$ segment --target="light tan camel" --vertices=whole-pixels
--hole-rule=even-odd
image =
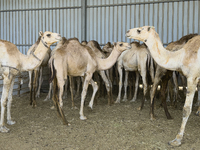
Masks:
[[[167,119],[173,119],[168,111],[166,103],[166,97],[165,95],[169,79],[173,76],[173,80],[175,84],[175,96],[174,101],[175,99],[175,106],[178,96],[178,85],[176,77],[175,72],[173,74],[173,71],[162,68],[159,64],[158,66],[157,64],[155,77],[151,90],[150,98],[151,97],[150,115],[150,119],[153,120],[155,119],[154,112],[154,98],[157,87],[161,80],[161,90],[160,88],[161,98],[162,106],[164,107],[165,113],[167,117]],[[181,49],[188,41],[189,40],[194,37],[198,35],[196,34],[191,34],[184,36],[180,39],[177,41],[169,43],[167,47],[166,46],[166,50],[172,51],[176,51]]]
[[[68,40],[64,37],[62,37],[62,39],[58,42],[56,46],[51,52],[51,57],[55,52],[56,50],[63,46],[63,44]],[[52,88],[53,86],[51,82],[49,86],[49,91],[44,101],[50,100],[52,91]]]
[[[66,78],[67,80],[67,75],[72,76],[85,76],[85,79],[83,85],[83,89],[81,95],[80,117],[81,121],[82,120],[88,119],[84,116],[83,111],[84,102],[86,95],[89,82],[92,84],[95,84],[92,78],[93,73],[98,70],[106,70],[110,68],[114,64],[121,53],[123,51],[127,49],[131,48],[130,44],[122,42],[118,42],[114,44],[115,46],[111,54],[108,58],[104,59],[98,57],[93,51],[90,47],[82,45],[76,38],[72,38],[74,39],[69,39],[61,48],[56,50],[54,54],[50,59],[50,64],[52,72],[52,78],[54,85],[54,89],[53,100],[56,105],[57,108],[62,108],[63,104],[62,99],[63,92],[63,88]],[[57,94],[56,85],[58,85],[59,93],[59,103],[57,103]],[[93,103],[94,102],[90,101],[89,106],[92,107]],[[65,118],[62,122],[66,122]]]
[[[119,75],[119,90],[117,100],[116,99],[115,103],[120,103],[121,96],[122,82],[122,77],[123,75],[122,70],[124,67],[125,73],[124,89],[125,93],[124,96],[123,101],[127,101],[127,93],[128,75],[129,71],[134,71],[136,72],[136,76],[135,89],[134,96],[131,101],[132,102],[133,102],[137,99],[137,95],[139,80],[139,74],[142,76],[143,86],[144,84],[143,88],[144,100],[146,100],[146,96],[148,88],[147,73],[147,72],[154,72],[154,70],[150,70],[149,66],[151,57],[149,51],[148,53],[146,45],[142,44],[141,43],[141,46],[139,42],[132,42],[131,44],[132,48],[123,52],[122,53],[118,59],[117,62],[118,71]],[[139,108],[140,110],[143,106],[144,102],[142,99],[142,104],[140,108]],[[154,78],[153,73],[152,74],[152,79]]]
[[[51,44],[55,43],[56,42],[61,39],[61,38],[60,34],[46,31],[44,34],[40,31],[41,39],[41,40],[38,46],[32,54],[28,56],[23,54],[17,49],[16,45],[15,45],[10,42],[4,40],[0,40],[0,52],[1,50],[0,57],[0,73],[2,74],[3,78],[3,87],[1,101],[1,114],[0,131],[3,132],[7,132],[10,130],[6,127],[5,126],[4,122],[5,108],[7,103],[7,124],[11,125],[15,124],[15,121],[12,121],[11,116],[11,111],[12,95],[15,76],[20,72],[25,71],[29,71],[34,69],[38,67],[42,62]]]
[[[36,105],[36,97],[39,97],[40,96],[40,92],[41,86],[43,81],[42,74],[43,67],[47,66],[49,58],[50,58],[51,49],[49,48],[40,66],[33,70],[29,71],[29,81],[30,97],[30,106],[31,104],[34,108]],[[36,42],[36,43],[32,45],[29,49],[27,53],[27,55],[31,55],[31,53],[33,53],[39,44],[41,39],[41,35]],[[38,74],[39,76],[39,81],[38,80]],[[36,93],[36,88],[38,88],[37,91]],[[38,81],[39,83],[39,87],[38,85]],[[32,78],[34,77],[34,79]],[[34,76],[33,75],[34,73]]]
[[[107,76],[105,72],[107,71],[105,70],[101,70],[99,71],[98,72],[98,73],[102,78],[105,84],[108,96],[108,105],[111,105],[113,102],[112,89],[112,85],[109,74],[107,72]],[[100,46],[97,41],[92,40],[88,42],[87,45],[88,46],[91,48],[96,55],[98,57],[104,59],[106,58],[105,54],[102,52]]]
[[[127,37],[145,42],[149,49],[152,56],[156,62],[158,64],[162,67],[169,70],[182,72],[183,74],[187,79],[187,93],[185,103],[183,109],[183,117],[182,124],[180,130],[175,139],[169,142],[169,144],[173,146],[177,146],[181,145],[181,141],[183,137],[184,132],[187,121],[191,113],[192,109],[193,100],[196,88],[200,78],[200,35],[196,36],[190,40],[185,44],[181,50],[172,52],[168,51],[164,48],[162,43],[157,32],[155,31],[154,27],[146,26],[143,27],[130,29],[126,34]]]

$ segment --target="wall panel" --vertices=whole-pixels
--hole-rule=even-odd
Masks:
[[[39,31],[46,31],[46,30],[59,33],[66,38],[77,37],[80,41],[85,40],[97,40],[102,46],[108,42],[124,41],[129,42],[133,41],[125,37],[126,31],[131,28],[147,25],[154,26],[159,34],[162,41],[165,45],[172,41],[175,41],[179,39],[183,36],[190,33],[200,33],[200,0],[122,0],[87,0],[87,4],[84,8],[83,4],[83,0],[0,0],[0,39],[7,40],[17,45],[18,49],[24,54],[26,54],[31,45],[37,40]],[[84,19],[86,19],[86,23],[83,23]],[[51,46],[52,50],[55,46],[55,45]],[[82,11],[85,7],[86,12]]]

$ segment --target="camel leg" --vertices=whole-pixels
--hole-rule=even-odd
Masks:
[[[93,88],[93,92],[92,97],[89,103],[89,106],[92,110],[93,108],[93,104],[96,93],[98,89],[98,85],[92,80],[94,79],[91,79],[90,82],[91,83]]]
[[[33,90],[32,92],[33,86],[33,79],[34,69],[33,71],[29,71],[29,81],[30,95],[30,105],[32,105],[33,101]]]
[[[186,99],[183,109],[183,117],[181,127],[179,133],[177,134],[175,139],[169,142],[169,144],[173,146],[177,146],[181,145],[181,141],[183,137],[184,132],[186,124],[191,113],[193,101],[194,96],[197,84],[195,79],[191,78],[187,78],[187,81],[188,85]]]
[[[53,86],[51,82],[49,85],[49,90],[48,94],[45,99],[44,101],[50,100],[51,97],[52,87]]]
[[[161,83],[161,91],[160,89],[161,95],[161,99],[162,105],[164,108],[167,119],[172,119],[172,118],[169,112],[168,111],[166,101],[166,91],[169,79],[172,77],[168,75],[165,75],[164,78],[161,79],[163,79]]]
[[[154,103],[155,95],[158,85],[160,81],[160,78],[156,76],[154,80],[154,82],[151,89],[150,96],[151,101],[150,108],[150,119],[153,120],[155,119],[154,110]]]
[[[99,73],[103,80],[105,84],[108,96],[108,105],[110,106],[111,105],[113,101],[111,99],[111,87],[108,79],[105,73],[105,71],[99,71]]]
[[[122,83],[122,79],[123,75],[122,66],[118,64],[117,63],[118,68],[119,78],[119,87],[118,96],[115,102],[116,103],[120,103],[121,97]]]
[[[13,80],[13,76],[11,74],[10,77],[6,76],[3,75],[4,79],[3,80],[3,87],[2,91],[1,104],[1,117],[0,128],[0,132],[9,132],[9,129],[5,127],[4,123],[5,109],[8,98],[9,93],[9,89],[11,88],[11,85],[13,81],[11,80]],[[11,120],[11,118],[10,114],[8,114],[10,118],[7,118]],[[10,107],[10,104],[11,106],[10,102],[9,105],[8,107]],[[11,93],[12,91],[12,90],[10,91]],[[9,109],[10,112],[10,108],[7,109]],[[11,102],[13,101],[9,101]]]
[[[195,106],[199,106],[197,111],[196,114],[196,115],[200,116],[200,84],[199,86],[200,83],[198,83],[197,87],[198,91],[198,98],[196,103]]]
[[[58,96],[57,95],[58,91],[57,80],[58,79],[54,78],[53,83],[53,94],[52,99],[54,103],[54,104],[57,109],[58,116],[62,118],[63,122],[63,124],[70,126],[68,125],[70,125],[66,119],[66,118],[61,107],[60,108],[60,103],[58,101]]]
[[[68,84],[68,80],[66,80],[65,83],[64,88],[63,99],[67,98],[67,94]],[[70,86],[70,85],[69,84],[69,86]]]
[[[40,75],[39,76],[39,82],[38,91],[37,89],[36,97],[40,98],[38,97],[40,97],[40,93],[41,87],[43,80],[42,76],[43,68],[41,67],[39,71]]]
[[[129,71],[125,71],[125,75],[124,88],[124,96],[122,101],[125,101],[123,102],[127,101],[127,93],[128,79]]]
[[[80,110],[79,115],[80,113],[80,119],[83,120],[88,119],[84,116],[83,111],[84,103],[87,92],[89,81],[90,81],[92,77],[92,73],[88,73],[87,71],[83,86],[83,89],[81,95],[81,103]]]
[[[73,89],[74,89],[73,86],[74,88],[73,83],[73,77],[71,76],[69,76],[70,87],[71,97],[72,105],[72,109],[77,109],[75,105],[74,106],[74,102]]]
[[[137,97],[138,90],[139,80],[139,73],[140,72],[136,71],[136,76],[135,89],[134,96],[132,100],[129,102],[133,102],[136,101]]]
[[[32,74],[34,70],[30,71],[28,71],[29,75],[29,85],[28,83],[29,90],[31,88],[32,80],[32,75],[34,74]]]
[[[77,99],[80,94],[80,89],[81,81],[80,77],[76,77],[76,81],[77,89],[75,99]]]
[[[143,98],[141,102],[141,106],[137,109],[140,110],[144,107],[144,103],[146,100],[148,88],[147,79],[146,75],[146,71],[142,70],[141,69],[141,73],[143,84]]]
[[[38,71],[40,70],[36,69],[34,71],[34,75],[33,88],[33,93],[32,106],[33,108],[36,107],[37,103],[36,105],[36,91],[38,78],[38,74],[39,72]]]
[[[108,81],[109,81],[110,88],[111,102],[112,103],[114,103],[113,96],[113,92],[112,94],[113,88],[112,82],[110,76],[110,71],[108,70],[105,71]]]
[[[14,82],[14,78],[15,78],[13,75],[13,80],[11,81],[11,85],[9,91],[8,97],[7,110],[7,123],[8,125],[12,125],[16,123],[16,122],[11,119],[11,105],[13,100],[12,97]]]
[[[175,109],[177,107],[177,103],[178,93],[179,87],[177,77],[175,71],[173,71],[173,80],[175,85],[174,90],[174,99],[173,97],[174,104]]]

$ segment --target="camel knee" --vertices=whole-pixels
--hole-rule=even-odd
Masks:
[[[187,106],[183,108],[183,117],[188,117],[191,113],[191,108],[188,106]]]

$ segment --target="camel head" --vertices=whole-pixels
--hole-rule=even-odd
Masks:
[[[86,41],[82,41],[81,44],[86,46],[88,42]]]
[[[62,39],[60,34],[56,33],[54,33],[47,31],[43,33],[41,30],[39,33],[40,34],[42,43],[47,47],[51,47],[49,46],[52,45],[52,44],[57,42],[61,40]]]
[[[152,33],[155,33],[155,31],[154,27],[150,26],[142,26],[144,27],[135,28],[128,30],[126,34],[127,37],[130,38],[145,42],[146,42],[146,41]]]
[[[115,43],[116,42],[113,43],[114,47],[115,48],[120,52],[122,52],[128,49],[131,49],[131,45],[129,43],[121,42],[117,42]]]
[[[112,52],[114,46],[109,42],[102,48],[102,50],[103,52],[110,53]]]

